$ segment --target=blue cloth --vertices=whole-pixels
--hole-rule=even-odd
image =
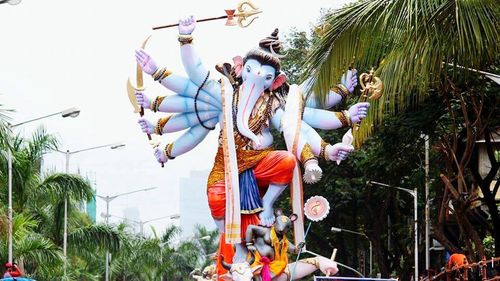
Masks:
[[[240,196],[240,203],[241,213],[246,214],[252,214],[257,213],[263,210],[263,206],[256,178],[253,169],[248,169],[239,174]]]
[[[0,281],[37,281],[34,279],[19,277],[7,277],[9,278],[4,278],[0,279]]]

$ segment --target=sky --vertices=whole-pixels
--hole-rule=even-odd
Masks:
[[[177,22],[182,17],[193,15],[197,18],[213,17],[223,15],[223,10],[235,7],[239,1],[225,0],[197,1],[191,0],[175,1],[145,0],[141,1],[93,0],[84,1],[50,0],[39,1],[23,0],[18,6],[0,5],[0,104],[16,111],[10,115],[13,124],[76,106],[82,111],[77,118],[63,118],[56,116],[16,128],[16,132],[27,135],[43,124],[47,131],[60,139],[60,149],[73,151],[118,142],[127,144],[123,149],[115,150],[104,148],[75,154],[70,157],[70,171],[88,175],[95,183],[98,195],[113,195],[150,187],[158,187],[154,190],[120,197],[110,203],[110,214],[124,217],[124,210],[137,208],[142,221],[179,213],[179,179],[188,177],[190,170],[210,171],[215,156],[217,132],[213,132],[195,149],[167,163],[162,169],[154,158],[152,149],[137,123],[138,115],[133,113],[126,91],[127,78],[135,75],[134,51],[148,35],[152,37],[146,49],[158,63],[181,75],[185,75],[181,62],[176,28],[151,32],[151,27]],[[320,15],[320,8],[338,8],[352,0],[313,0],[309,1],[256,0],[252,2],[264,12],[247,28],[225,26],[223,20],[198,24],[193,34],[195,45],[205,66],[210,69],[219,62],[226,61],[237,55],[243,55],[277,27],[282,35],[293,27],[308,31]],[[65,170],[65,156],[59,152],[44,156],[45,169],[60,171]],[[146,94],[153,96],[173,94],[145,75]],[[161,220],[148,224],[160,231],[175,221]],[[106,211],[104,201],[97,199],[97,220],[103,221],[99,214]],[[180,135],[178,133],[160,137],[162,147]],[[153,121],[162,116],[146,111],[146,118]],[[118,218],[111,218],[110,222],[117,222]]]

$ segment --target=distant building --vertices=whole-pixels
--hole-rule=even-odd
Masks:
[[[92,222],[95,223],[96,221],[96,207],[95,196],[95,192],[94,190],[94,195],[91,200],[87,202],[87,206],[86,210],[87,214]]]
[[[92,222],[96,224],[96,192],[97,194],[96,185],[96,173],[94,172],[88,172],[86,176],[86,178],[89,182],[91,185],[93,189],[93,195],[92,199],[87,202],[79,202],[79,209],[87,214]],[[78,169],[78,174],[80,174],[80,172]]]
[[[198,224],[205,227],[209,230],[215,229],[216,227],[211,216],[208,204],[206,192],[207,179],[210,171],[191,171],[188,178],[180,178],[179,186],[180,202],[179,206],[180,214],[180,226],[182,230],[182,236],[189,236],[194,234],[195,225]]]
[[[138,233],[140,230],[140,225],[137,223],[141,221],[139,208],[135,207],[128,207],[123,210],[123,217],[125,218],[125,222],[127,222],[133,230],[133,231]]]

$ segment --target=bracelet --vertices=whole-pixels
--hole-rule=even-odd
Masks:
[[[310,147],[309,143],[306,143],[302,149],[301,153],[301,157],[300,158],[301,163],[305,164],[307,161],[315,158],[314,154],[313,154],[311,146]]]
[[[176,158],[171,156],[171,151],[173,147],[173,144],[171,143],[169,144],[167,144],[164,150],[165,156],[170,160],[172,160]]]
[[[343,110],[342,112],[344,115],[347,121],[347,123],[349,127],[352,127],[353,123],[352,125],[352,119],[351,121],[350,115],[348,110]]]
[[[165,126],[170,119],[173,115],[171,115],[158,119],[157,123],[155,127],[154,133],[160,135],[162,135],[164,126]]]
[[[150,110],[154,112],[156,112],[158,97],[158,95],[150,105]]]
[[[327,146],[330,144],[326,142],[322,139],[321,142],[321,149],[319,155],[318,153],[318,157],[322,157],[326,160],[330,160],[327,157],[326,146]]]
[[[349,93],[349,92],[346,86],[342,84],[337,84],[336,87],[337,90],[339,95],[341,95],[343,99],[347,98],[347,97]]]
[[[154,130],[154,133],[158,135],[162,135],[162,128],[160,126],[160,122],[161,118],[159,119],[158,120]]]
[[[159,110],[159,107],[165,98],[167,96],[157,96],[153,102],[151,103],[150,108],[151,111],[156,112]]]
[[[167,77],[173,73],[172,71],[168,70],[165,68],[158,68],[152,75],[152,79],[153,77],[154,81],[158,81],[160,83],[162,82],[160,81]]]
[[[342,128],[349,127],[349,121],[344,112],[345,110],[339,112],[335,112],[335,115],[342,125],[341,129]]]
[[[187,35],[179,34],[178,38],[178,42],[179,41],[181,46],[182,46],[186,44],[191,44],[193,40],[193,39],[192,35]]]
[[[157,69],[151,76],[154,78],[158,76],[160,71],[161,71],[161,68],[157,68]]]
[[[161,76],[163,75],[166,70],[165,68],[159,68],[158,70],[154,72],[152,76],[154,80],[154,81],[158,81]]]

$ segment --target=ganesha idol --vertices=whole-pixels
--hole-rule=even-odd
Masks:
[[[329,93],[324,103],[318,103],[313,95],[303,101],[299,118],[294,121],[285,122],[287,100],[290,93],[301,93],[302,85],[288,85],[286,76],[281,68],[281,44],[278,38],[278,30],[259,42],[259,46],[251,50],[243,57],[234,57],[232,65],[228,63],[220,64],[215,67],[221,75],[216,75],[205,68],[194,48],[192,35],[196,22],[192,16],[179,22],[179,37],[181,58],[188,78],[177,75],[165,68],[161,68],[143,48],[136,51],[136,59],[144,72],[176,94],[151,98],[141,91],[135,92],[138,105],[151,110],[172,113],[154,122],[142,118],[138,121],[144,133],[160,135],[176,131],[187,130],[179,138],[154,152],[156,159],[162,164],[191,150],[201,142],[216,125],[220,124],[219,144],[213,167],[208,179],[207,190],[208,203],[213,217],[221,233],[220,252],[227,263],[245,261],[248,252],[244,240],[247,225],[271,226],[275,220],[273,204],[290,183],[299,164],[304,165],[304,177],[317,175],[320,170],[317,159],[321,157],[330,161],[344,160],[354,148],[349,144],[339,143],[332,145],[322,139],[313,128],[330,130],[350,126],[366,117],[369,103],[358,103],[343,111],[335,112],[327,110],[343,100],[352,92],[357,83],[355,70],[346,72],[341,83]],[[273,136],[270,131],[271,125],[281,132],[285,123],[295,127],[298,140],[295,151],[278,151],[273,149]]]

